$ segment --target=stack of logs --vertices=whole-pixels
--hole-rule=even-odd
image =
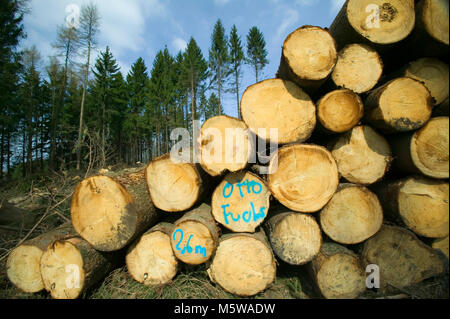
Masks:
[[[276,77],[250,86],[242,96],[240,119],[223,116],[211,118],[204,123],[194,150],[198,148],[199,164],[175,159],[168,154],[151,161],[143,172],[117,178],[102,175],[88,178],[77,186],[71,204],[71,223],[23,244],[12,252],[8,261],[8,276],[15,285],[27,292],[36,292],[45,289],[55,298],[75,298],[103,277],[124,258],[131,278],[145,285],[167,284],[176,276],[180,263],[195,265],[206,263],[210,279],[227,291],[239,296],[252,296],[266,289],[274,281],[278,262],[307,267],[321,294],[326,298],[356,298],[366,290],[367,269],[379,269],[381,287],[403,288],[448,271],[444,255],[448,257],[449,201],[449,72],[446,57],[449,50],[448,0],[348,0],[329,29],[306,25],[291,33],[284,42],[279,70]],[[252,157],[253,153],[266,154],[270,143],[279,143],[280,147],[268,157]],[[230,137],[230,129],[234,129],[236,141],[228,153],[226,140]],[[276,137],[268,131],[278,129]],[[252,135],[260,147],[251,143]]]

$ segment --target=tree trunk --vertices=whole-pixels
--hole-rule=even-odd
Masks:
[[[364,185],[369,185],[381,180],[389,169],[392,160],[390,146],[384,137],[368,126],[357,126],[350,131],[339,137],[329,145],[329,147],[337,163],[340,175],[348,181],[352,183]]]
[[[270,190],[273,196],[282,204],[288,208],[298,212],[311,213],[316,212],[323,208],[333,195],[337,189],[339,182],[338,169],[335,161],[331,153],[321,146],[301,144],[295,144],[280,148],[276,154],[270,161],[269,167],[268,184]]]
[[[395,181],[380,183],[375,190],[383,206],[384,213],[390,220],[408,228],[420,236],[435,238],[442,238],[449,235],[449,186],[448,182],[440,181],[422,177],[411,177],[404,179]]]
[[[235,88],[236,92],[237,110],[238,118],[241,119],[242,119],[240,104],[240,100],[239,83],[239,74],[237,70],[235,72]]]
[[[215,252],[219,241],[219,234],[220,230],[215,221],[211,213],[211,206],[203,204],[198,207],[188,212],[181,218],[175,222],[171,235],[171,243],[174,254],[181,261],[190,265],[198,265],[207,262]]]
[[[384,132],[385,133],[396,133],[412,131],[421,128],[431,117],[433,103],[433,99],[425,85],[418,81],[410,78],[402,77],[391,81],[371,92],[365,102],[366,111],[365,121]]]
[[[119,257],[119,253],[114,254],[110,253],[103,253],[96,250],[84,240],[78,237],[65,240],[59,240],[52,243],[43,254],[41,260],[41,273],[45,289],[49,292],[54,299],[75,299],[80,296],[96,283],[103,279],[118,265]]]
[[[378,266],[380,271],[380,281],[382,289],[388,285],[400,289],[420,282],[428,278],[442,274],[445,270],[444,263],[438,252],[423,243],[411,232],[403,228],[385,225],[377,234],[366,242],[363,249],[362,258],[366,264],[374,264]]]
[[[448,258],[449,258],[449,238],[448,236],[446,237],[441,239],[437,239],[433,242],[432,247],[433,248],[439,250]]]
[[[2,180],[4,175],[3,166],[4,168],[4,162],[5,156],[4,158],[5,142],[5,133],[3,128],[2,128],[1,132],[0,149],[1,147],[0,154],[0,180]]]
[[[203,169],[212,176],[219,176],[227,171],[234,172],[244,169],[247,165],[252,153],[251,141],[247,131],[248,127],[243,121],[227,116],[218,116],[209,119],[204,123],[201,129],[199,138],[200,156],[200,162]]]
[[[176,275],[178,268],[178,262],[172,250],[170,236],[174,226],[168,223],[160,223],[153,227],[139,238],[128,250],[126,261],[127,268],[130,275],[136,281],[146,285],[163,285],[169,283]]]
[[[41,257],[48,246],[56,240],[72,237],[77,234],[70,223],[66,223],[55,229],[47,233],[45,233],[33,239],[26,241],[12,251],[8,258],[6,266],[8,279],[17,287],[23,291],[29,293],[33,293],[38,292],[44,289],[44,284],[41,276],[40,263]]]
[[[403,172],[414,173],[420,173],[433,178],[444,179],[449,179],[449,117],[438,117],[432,119],[421,129],[413,133],[394,136],[390,139],[395,160],[394,163],[395,168]]]
[[[399,42],[407,37],[413,30],[415,23],[414,0],[385,0],[382,6],[375,5],[373,0],[347,0],[330,27],[330,32],[336,41],[339,50],[352,43],[364,43],[375,47],[379,50],[387,51],[392,48],[392,44]]]
[[[253,233],[258,226],[263,222],[269,212],[270,202],[270,193],[265,182],[259,177],[251,172],[241,171],[240,172],[228,174],[217,187],[212,196],[212,213],[215,220],[225,227],[234,232],[248,232]]]
[[[218,68],[218,96],[219,100],[218,111],[218,115],[221,116],[222,114],[222,93],[222,87],[221,83],[222,79],[221,68],[223,66],[219,65]]]
[[[331,77],[336,86],[348,89],[359,94],[367,92],[374,88],[381,78],[383,71],[383,64],[379,55],[376,50],[367,45],[354,43],[346,46],[339,52],[337,63]]]
[[[311,26],[303,26],[290,34],[286,39],[283,45],[282,55],[280,65],[276,77],[295,82],[309,94],[314,93],[326,80],[333,70],[336,64],[338,55],[336,48],[336,43],[328,31],[319,27]]]
[[[265,224],[268,236],[272,247],[276,255],[282,260],[292,265],[302,265],[311,261],[319,252],[322,242],[321,230],[317,222],[312,216],[304,214],[291,212],[284,209],[274,214],[271,212],[272,217]]]
[[[169,153],[151,161],[147,166],[145,170],[145,178],[152,201],[155,206],[160,209],[167,212],[181,212],[190,209],[209,191],[211,184],[211,178],[203,171],[199,165],[188,162],[182,162],[171,158]]]
[[[271,248],[263,231],[254,234],[238,233],[228,234],[221,237],[219,245],[207,272],[211,281],[217,283],[225,290],[233,294],[246,297],[255,295],[263,291],[275,280],[276,272],[276,262]]]
[[[437,106],[433,108],[433,117],[446,116],[448,117],[450,113],[449,110],[449,98],[447,98],[444,102]]]
[[[361,243],[371,237],[379,231],[383,222],[383,209],[377,196],[365,187],[351,184],[341,184],[336,193],[330,201],[322,210],[320,214],[320,221],[321,227],[325,234],[337,243],[350,245]]]
[[[155,223],[158,216],[150,199],[142,172],[114,179],[107,176],[96,176],[88,178],[79,183],[74,192],[71,205],[71,214],[73,225],[77,232],[97,250],[106,251],[114,251],[122,248]]]
[[[317,113],[319,122],[324,130],[331,133],[343,133],[349,131],[359,123],[364,114],[364,106],[360,97],[355,93],[347,89],[342,89],[329,92],[317,102]]]
[[[324,243],[321,248],[319,253],[309,265],[309,271],[323,297],[330,299],[355,299],[366,290],[366,274],[358,256],[350,250],[342,246],[335,243]]]
[[[281,144],[300,142],[306,141],[311,135],[316,125],[316,108],[313,102],[307,94],[293,82],[279,79],[270,79],[258,83],[251,86],[244,92],[241,103],[241,112],[243,121],[245,122],[253,133],[266,140]],[[272,127],[278,129],[278,139],[270,135]]]

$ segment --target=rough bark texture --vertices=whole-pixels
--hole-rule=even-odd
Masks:
[[[71,223],[66,223],[51,231],[32,239],[26,241],[12,251],[8,258],[6,266],[7,274],[10,281],[17,287],[23,291],[29,293],[33,293],[38,292],[44,289],[44,284],[41,277],[40,266],[40,260],[43,253],[53,241],[76,236],[76,233]]]
[[[433,242],[432,247],[441,251],[447,258],[448,260],[449,256],[449,238],[447,235],[447,237],[439,239],[437,239]]]
[[[96,176],[85,179],[77,186],[72,199],[71,208],[72,223],[77,232],[96,249],[103,251],[114,251],[123,248],[139,235],[153,225],[157,219],[157,213],[151,201],[142,171],[130,175],[113,178],[105,176]]]
[[[400,289],[422,281],[431,277],[442,274],[445,270],[444,262],[438,252],[423,243],[411,232],[403,228],[385,225],[377,234],[365,243],[362,255],[363,259],[366,265],[373,264],[378,265],[380,272],[380,282],[382,289],[388,285]]]
[[[210,279],[221,286],[224,290],[239,296],[253,296],[263,291],[275,280],[276,272],[276,262],[271,248],[263,231],[254,234],[240,233],[229,234],[225,235],[220,238],[220,243],[209,267],[207,271]]]
[[[410,177],[405,179],[394,181],[379,183],[374,189],[382,203],[385,214],[390,220],[408,228],[420,236],[435,238],[440,238],[448,236],[449,232],[449,184],[446,182],[423,177]]]

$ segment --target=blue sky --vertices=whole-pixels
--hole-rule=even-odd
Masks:
[[[269,64],[264,71],[264,78],[274,77],[278,67],[283,41],[290,32],[303,25],[315,25],[328,28],[345,0],[340,0],[91,0],[98,5],[101,16],[101,32],[99,36],[98,52],[109,45],[124,74],[128,72],[133,62],[139,57],[143,57],[149,70],[157,51],[166,46],[173,55],[184,48],[192,35],[195,38],[207,59],[211,34],[217,18],[221,19],[228,34],[232,25],[236,25],[244,44],[246,35],[252,26],[256,26],[263,32],[267,45]],[[55,54],[51,45],[55,40],[57,26],[65,23],[66,7],[71,4],[81,5],[88,2],[85,0],[30,0],[30,10],[24,21],[25,29],[28,36],[22,43],[23,48],[36,45],[41,54],[43,66],[48,61],[48,57]],[[223,102],[225,113],[232,116],[237,116],[235,97],[227,93]],[[250,68],[244,66],[244,74],[241,92],[255,81],[254,74]]]

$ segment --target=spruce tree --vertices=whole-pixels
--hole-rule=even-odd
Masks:
[[[253,67],[255,74],[256,82],[259,82],[259,77],[261,73],[264,68],[269,62],[267,58],[268,53],[265,47],[266,45],[262,32],[255,26],[251,28],[247,36],[247,63]]]
[[[230,91],[236,94],[237,108],[237,113],[239,118],[241,117],[240,110],[240,79],[242,75],[242,63],[244,62],[245,58],[240,37],[239,37],[236,26],[234,24],[231,30],[229,41],[230,55],[230,65],[231,71],[233,75]]]

